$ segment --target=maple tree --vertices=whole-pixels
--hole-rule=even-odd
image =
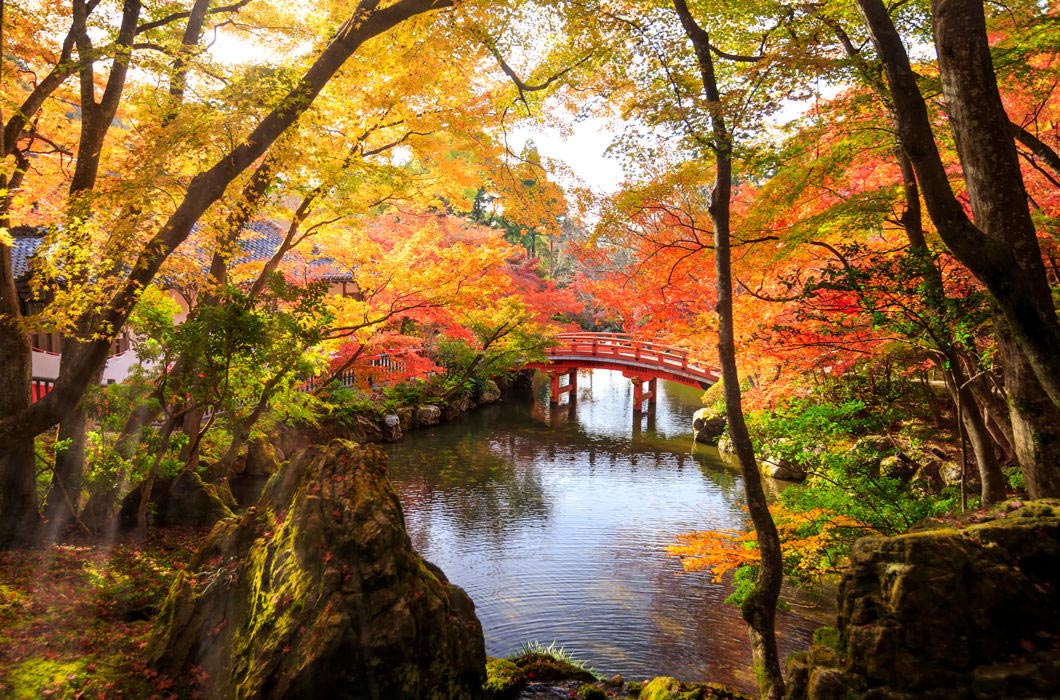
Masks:
[[[111,335],[121,328],[144,285],[152,279],[171,252],[189,236],[195,223],[240,175],[269,149],[310,107],[313,100],[363,43],[419,16],[451,6],[447,1],[404,0],[383,6],[373,1],[361,2],[345,20],[333,40],[306,62],[303,77],[276,81],[271,101],[267,92],[255,91],[256,109],[229,97],[241,122],[232,126],[245,135],[231,145],[225,128],[200,130],[213,112],[206,102],[179,100],[180,120],[164,109],[162,119],[137,126],[131,144],[139,167],[126,170],[142,179],[120,177],[90,205],[97,218],[88,230],[78,229],[78,242],[84,246],[92,235],[100,238],[98,263],[117,275],[81,275],[94,283],[100,304],[78,305],[71,314],[86,340],[78,351],[64,354],[64,367],[52,393],[28,406],[29,351],[20,330],[21,315],[13,285],[9,254],[4,257],[3,301],[6,385],[0,430],[4,437],[3,478],[3,541],[6,546],[33,531],[32,437],[63,417],[77,402],[106,355]],[[111,63],[102,102],[95,102],[95,63],[110,54],[97,55],[90,46],[84,19],[97,5],[74,2],[66,44],[51,57],[54,79],[35,86],[5,126],[5,158],[15,166],[6,172],[8,192],[21,183],[26,171],[17,167],[27,141],[26,127],[73,67],[81,71],[82,96],[89,118],[78,122],[86,151],[79,154],[76,183],[95,174],[107,149],[96,147],[118,140],[106,138],[123,99],[127,61],[139,54],[120,47],[131,46],[138,34],[173,30],[191,15],[178,13],[157,18],[140,18],[140,3],[126,3],[111,29],[116,43],[108,45],[121,59]],[[172,206],[158,209],[151,193],[168,182],[178,193]],[[186,65],[183,54],[165,84],[174,86],[171,96],[181,96]],[[174,150],[192,155],[184,172],[171,172]],[[213,146],[202,148],[201,135],[219,137]],[[186,24],[187,34],[194,44],[198,31]],[[77,52],[78,60],[66,60]]]
[[[3,298],[6,388],[0,430],[17,439],[5,442],[3,499],[11,538],[31,531],[31,437],[55,422],[82,423],[70,413],[105,357],[109,338],[121,328],[144,285],[151,281],[181,243],[189,238],[210,253],[214,289],[222,290],[241,225],[293,194],[303,201],[291,226],[309,231],[322,224],[303,220],[309,209],[340,211],[334,221],[386,201],[456,202],[483,176],[481,168],[468,167],[468,148],[498,163],[493,181],[502,181],[503,150],[484,135],[482,115],[498,108],[503,123],[509,97],[494,98],[478,78],[487,54],[499,77],[514,73],[502,55],[513,49],[502,37],[511,29],[508,4],[463,2],[459,12],[435,13],[458,4],[447,0],[363,1],[347,13],[324,6],[304,14],[279,4],[238,2],[220,7],[201,0],[184,7],[143,5],[139,2],[46,4],[19,13],[14,45],[22,62],[16,91],[5,90],[5,228],[12,213],[20,222],[52,225],[43,250],[54,251],[47,271],[41,257],[36,288],[47,301],[45,312],[23,319],[13,287],[9,250],[4,246]],[[21,331],[29,328],[63,330],[71,336],[56,388],[40,402],[28,404],[28,349]],[[225,24],[228,31],[274,51],[270,64],[234,64],[218,59],[207,44]],[[415,146],[413,139],[430,146],[410,149],[411,167],[387,167],[387,151]],[[530,70],[518,93],[534,92],[538,75]],[[65,35],[53,36],[35,29],[44,24],[67,28]],[[446,27],[425,41],[423,29],[434,21]],[[542,204],[555,210],[555,188]],[[65,104],[82,105],[72,116]],[[537,205],[512,211],[536,212]]]

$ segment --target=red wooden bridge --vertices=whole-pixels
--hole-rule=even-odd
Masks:
[[[547,361],[527,364],[527,367],[547,372],[552,377],[550,403],[557,404],[561,394],[576,390],[577,370],[583,368],[615,369],[634,381],[634,410],[640,413],[644,400],[649,401],[649,406],[654,405],[657,379],[663,379],[686,385],[705,389],[717,382],[720,375],[719,370],[689,361],[687,350],[648,341],[637,340],[628,334],[579,332],[561,334],[556,337],[558,345],[546,351]],[[559,376],[565,373],[569,378],[567,386],[559,386]]]

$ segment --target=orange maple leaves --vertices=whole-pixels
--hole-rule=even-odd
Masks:
[[[823,508],[815,508],[802,512],[795,512],[781,505],[775,505],[770,508],[780,536],[786,573],[799,577],[808,577],[821,572],[835,569],[843,556],[841,543],[851,541],[851,534],[862,535],[879,534],[873,527],[853,517]],[[717,583],[727,572],[740,567],[757,565],[759,561],[756,535],[753,529],[745,532],[721,531],[700,531],[676,535],[676,544],[665,547],[668,554],[679,557],[685,572],[709,571]]]

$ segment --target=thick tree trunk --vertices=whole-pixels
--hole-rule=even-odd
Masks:
[[[34,542],[39,522],[36,482],[34,435],[28,432],[16,432],[9,438],[8,451],[0,457],[0,549],[27,546]],[[0,312],[0,352],[5,359],[0,365],[0,415],[17,413],[29,406],[31,393],[31,353],[28,341],[8,319],[17,318],[10,313],[12,299],[17,313],[17,300],[14,296],[14,284],[4,284],[0,292],[0,303],[5,309]],[[10,249],[0,244],[0,255],[8,256]],[[10,271],[10,264],[4,264],[3,269]]]
[[[1060,497],[1060,412],[1035,380],[1035,376],[1024,355],[1012,338],[1003,316],[995,314],[995,333],[1000,350],[1013,433],[1013,444],[1029,496],[1033,498]]]
[[[1041,384],[1056,405],[1060,407],[1060,324],[1054,307],[1034,224],[1031,217],[1017,153],[1010,132],[1011,124],[1000,97],[989,47],[982,0],[932,0],[935,37],[943,92],[976,224],[986,236],[1004,241],[1011,248],[1016,268],[1006,271],[1018,298],[1008,299],[1007,289],[1001,287],[998,301],[1007,318],[1012,335]]]
[[[742,399],[736,361],[732,290],[731,251],[732,141],[724,115],[707,32],[693,19],[685,0],[674,0],[673,4],[696,55],[706,98],[711,109],[710,118],[715,156],[716,178],[709,209],[714,230],[717,299],[716,310],[719,322],[718,346],[729,433],[739,461],[747,505],[755,528],[760,556],[760,568],[754,587],[741,606],[742,615],[749,627],[754,667],[763,700],[781,700],[785,691],[775,633],[775,617],[783,576],[781,552],[778,533],[769,511],[753,448],[742,413]]]
[[[1025,426],[1040,425],[1043,407],[1034,397],[1048,396],[1051,414],[1060,406],[1060,325],[1052,301],[1006,115],[1000,101],[987,41],[981,0],[935,0],[932,4],[944,94],[977,225],[969,220],[950,186],[949,177],[936,147],[931,122],[904,47],[882,0],[858,0],[858,5],[884,65],[895,108],[900,143],[913,164],[932,219],[948,248],[987,287],[1004,320],[1011,342],[997,341],[1006,355],[1006,384],[1017,455],[1024,474],[1033,473],[1040,495],[1051,495],[1060,477],[1060,462],[1032,463],[1025,437]]]
[[[934,3],[936,33],[944,93],[978,225],[971,223],[949,185],[949,177],[936,147],[931,122],[902,42],[882,0],[857,0],[860,9],[885,66],[897,116],[899,139],[915,168],[928,209],[942,239],[957,258],[983,282],[1012,328],[1013,336],[1046,393],[1060,406],[1060,323],[1052,306],[1048,287],[1009,128],[1009,121],[1000,102],[986,39],[982,5],[979,0],[953,0]]]
[[[34,434],[27,431],[15,431],[8,439],[8,451],[0,454],[0,549],[32,544],[39,523],[35,476]],[[22,316],[13,273],[11,248],[0,243],[0,359],[0,416],[17,414],[27,409],[31,402],[31,350],[28,339],[18,326]],[[6,215],[0,216],[0,226],[7,227],[9,223]],[[0,184],[6,187],[10,183],[3,177]]]

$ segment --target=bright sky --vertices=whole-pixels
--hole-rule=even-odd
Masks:
[[[604,153],[614,136],[608,121],[600,118],[591,118],[574,124],[572,134],[562,135],[558,129],[539,127],[532,129],[518,129],[509,135],[509,146],[516,151],[520,150],[527,140],[532,140],[543,157],[564,162],[581,181],[599,193],[615,192],[623,178],[622,168],[617,160],[607,157]]]

